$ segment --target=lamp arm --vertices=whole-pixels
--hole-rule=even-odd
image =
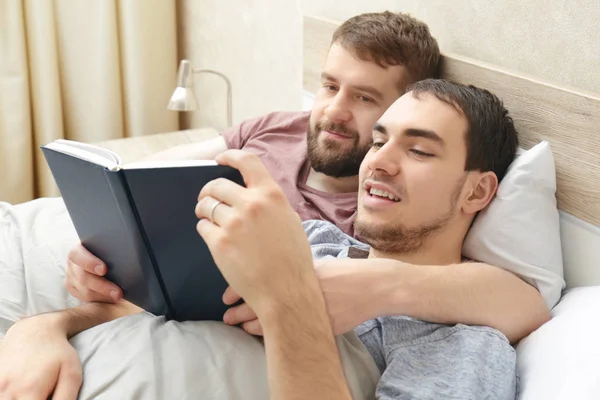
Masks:
[[[228,77],[221,73],[217,71],[210,69],[197,68],[193,68],[193,73],[209,73],[217,75],[224,79],[226,83],[227,87],[227,119],[228,127],[232,127],[232,94],[231,83]]]

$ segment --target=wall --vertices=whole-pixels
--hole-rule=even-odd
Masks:
[[[498,1],[466,0],[356,0],[335,1],[331,0],[299,0],[303,13],[342,21],[354,15],[366,12],[387,10],[407,12],[427,23],[443,51],[455,53],[489,63],[512,71],[529,74],[560,84],[600,93],[600,0],[565,1],[561,0],[502,0]]]
[[[302,72],[302,16],[295,0],[251,0],[237,1],[199,0],[178,0],[179,57],[191,60],[195,67],[215,69],[227,75],[233,83],[233,124],[239,123],[245,119],[278,110],[296,110],[301,108]],[[182,127],[212,126],[220,129],[226,126],[225,85],[218,77],[205,74],[196,74],[195,87],[201,110],[182,116]]]
[[[302,14],[320,16],[340,21],[362,12],[390,10],[407,12],[427,23],[438,40],[443,51],[457,53],[513,71],[532,75],[563,85],[600,93],[600,30],[597,25],[600,20],[600,0],[580,0],[576,2],[557,0],[513,0],[493,1],[471,0],[252,0],[229,2],[213,0],[177,0],[179,25],[180,58],[189,58],[199,67],[214,68],[226,73],[232,79],[234,87],[234,123],[271,111],[301,109],[302,67]],[[196,77],[198,97],[210,96],[210,101],[204,101],[204,110],[189,114],[189,122],[193,126],[224,126],[225,87],[216,77],[201,75]]]

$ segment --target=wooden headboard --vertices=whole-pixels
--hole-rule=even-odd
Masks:
[[[559,87],[533,78],[504,71],[469,59],[444,53],[441,66],[441,77],[487,89],[501,98],[512,116],[519,132],[520,144],[525,150],[544,139],[550,143],[554,155],[557,172],[557,201],[560,209],[596,226],[600,226],[600,96]],[[314,94],[320,85],[320,75],[330,43],[332,35],[339,23],[309,16],[304,16],[304,89]]]

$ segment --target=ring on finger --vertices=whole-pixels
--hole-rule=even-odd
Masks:
[[[209,218],[212,223],[215,223],[213,218],[214,216],[214,212],[217,206],[221,204],[222,202],[217,200],[212,206],[210,211]]]

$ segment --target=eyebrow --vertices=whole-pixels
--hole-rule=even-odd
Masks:
[[[433,141],[445,147],[445,141],[438,135],[434,131],[414,128],[408,128],[403,133],[404,135],[410,137],[418,137]],[[389,136],[387,129],[385,126],[379,123],[374,123],[373,130],[378,132],[384,135]]]
[[[366,93],[370,95],[380,101],[382,100],[384,96],[380,91],[375,88],[370,86],[358,85],[349,85],[354,89],[358,91]],[[333,76],[325,72],[321,72],[321,79],[333,82],[338,84],[338,80]]]
[[[388,134],[387,129],[383,125],[379,123],[375,123],[373,127],[373,130],[378,132],[384,135],[388,136]]]
[[[445,141],[437,134],[433,131],[420,129],[411,128],[404,131],[404,134],[409,137],[418,137],[426,139],[437,143],[443,146],[445,145]]]

